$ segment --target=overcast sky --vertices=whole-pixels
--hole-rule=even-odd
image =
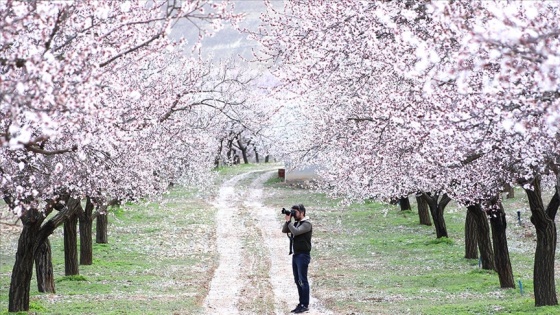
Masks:
[[[258,44],[247,39],[247,34],[243,34],[229,26],[227,24],[225,28],[217,32],[213,37],[205,38],[202,43],[202,51],[204,56],[213,55],[213,59],[225,59],[235,57],[239,55],[249,59],[253,58],[251,49],[258,48]],[[235,12],[245,14],[245,18],[240,24],[240,28],[247,28],[252,30],[256,30],[260,23],[260,14],[266,10],[262,0],[234,0],[235,8]],[[189,23],[182,23],[175,26],[172,33],[173,37],[183,34],[192,43],[196,42],[198,34],[196,27]],[[282,0],[272,0],[273,3],[282,7]]]

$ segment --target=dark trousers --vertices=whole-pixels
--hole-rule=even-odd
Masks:
[[[299,303],[307,307],[309,306],[310,293],[310,289],[307,276],[308,272],[308,266],[311,259],[310,254],[306,253],[298,253],[293,255],[292,260],[292,264],[294,279],[298,289]]]

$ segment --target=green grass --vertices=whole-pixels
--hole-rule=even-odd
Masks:
[[[399,211],[398,207],[370,201],[360,204],[343,206],[321,194],[290,186],[274,176],[265,183],[265,205],[277,210],[279,222],[282,218],[279,209],[301,203],[305,205],[314,227],[312,259],[310,274],[313,295],[336,314],[559,314],[560,307],[534,307],[532,272],[535,242],[524,193],[516,190],[516,199],[505,199],[508,224],[507,235],[515,281],[522,281],[524,291],[522,295],[519,289],[501,289],[496,272],[479,269],[477,259],[464,259],[464,228],[465,210],[453,203],[446,208],[445,215],[449,238],[436,239],[434,226],[419,226],[414,199],[412,211]],[[39,294],[35,282],[31,284],[30,314],[203,314],[202,304],[213,269],[218,264],[212,233],[215,211],[197,192],[176,187],[157,202],[144,201],[109,210],[109,244],[94,244],[93,265],[80,267],[80,276],[64,277],[62,229],[57,229],[51,237],[57,294]],[[18,235],[13,238],[1,240],[0,273],[0,314],[6,314],[9,283]],[[255,262],[255,269],[243,271],[250,277],[266,274],[266,259],[260,250],[258,233],[244,235],[244,245]],[[219,171],[219,181],[244,172],[258,170],[264,166],[240,165]],[[261,306],[247,301],[244,306],[258,314],[271,309],[273,301],[268,295]],[[266,283],[260,283],[255,292],[271,292]],[[240,180],[239,186],[247,186],[255,176]],[[522,210],[522,224],[518,225],[516,212]],[[297,295],[295,287],[288,294]],[[290,257],[286,255],[286,263],[290,263]],[[557,272],[556,284],[560,280]]]
[[[84,276],[80,275],[71,275],[69,276],[65,276],[58,279],[55,282],[59,283],[65,281],[87,281],[87,280]]]
[[[227,177],[247,172],[252,171],[262,170],[263,167],[268,168],[284,168],[284,163],[265,163],[267,164],[261,163],[263,164],[241,164],[218,168],[217,171],[222,177]]]
[[[214,208],[193,192],[177,187],[159,201],[130,204],[109,210],[108,244],[93,244],[93,265],[80,267],[80,276],[64,276],[64,261],[62,229],[57,229],[51,237],[53,264],[55,276],[56,294],[38,294],[35,279],[31,283],[30,314],[195,314],[201,312],[203,299],[206,294],[211,269],[215,267],[216,256],[213,250],[212,228],[214,224]],[[13,246],[4,246],[6,239],[2,239],[2,261],[0,265],[0,314],[5,314],[8,308],[8,292],[17,238],[12,238]]]
[[[272,178],[266,185],[270,193],[266,205],[279,208],[298,203],[305,204],[314,226],[312,261],[310,272],[313,283],[312,292],[337,314],[560,314],[560,307],[534,307],[532,269],[534,250],[534,238],[525,236],[526,230],[534,230],[533,226],[517,225],[516,209],[528,209],[522,192],[517,192],[517,199],[504,201],[509,221],[507,233],[511,258],[515,280],[523,282],[523,296],[519,289],[501,289],[496,272],[479,269],[478,259],[464,259],[464,223],[466,210],[451,202],[446,210],[445,215],[449,238],[436,239],[434,226],[420,226],[414,202],[412,211],[400,211],[399,207],[371,202],[342,206],[322,195],[289,186]],[[528,210],[524,210],[524,221],[528,222]]]

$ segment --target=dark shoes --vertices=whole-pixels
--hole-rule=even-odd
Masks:
[[[308,307],[301,304],[299,304],[296,308],[291,311],[291,313],[297,314],[302,313],[309,311],[309,309]]]

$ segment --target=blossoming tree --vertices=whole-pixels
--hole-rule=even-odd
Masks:
[[[539,179],[546,174],[558,174],[558,57],[556,48],[558,44],[557,6],[550,3],[490,2],[376,2],[348,1],[344,5],[317,1],[305,2],[289,1],[280,13],[271,8],[263,20],[266,25],[258,36],[265,47],[262,58],[271,60],[287,89],[301,96],[308,130],[295,145],[300,158],[312,157],[312,163],[324,164],[323,187],[328,192],[357,200],[372,197],[387,200],[420,191],[430,203],[437,236],[446,236],[443,208],[453,198],[463,204],[483,204],[505,241],[504,215],[498,204],[492,202],[507,183],[521,182],[528,193],[537,234],[542,232],[535,258],[535,305],[556,304],[553,271],[554,248],[543,246],[555,242],[556,235],[553,218],[558,206],[556,193],[546,212],[540,199]],[[508,259],[499,269],[510,269],[499,281],[508,286],[514,285]]]
[[[209,66],[196,58],[186,58],[181,52],[183,40],[171,40],[168,35],[174,23],[181,20],[220,25],[225,20],[235,21],[238,17],[230,13],[231,5],[226,1],[214,5],[211,1],[185,1],[179,2],[157,1],[63,2],[55,1],[23,2],[9,1],[0,3],[2,36],[0,42],[1,81],[0,130],[0,187],[3,198],[12,210],[19,215],[24,225],[12,274],[8,311],[23,311],[29,309],[29,287],[34,254],[54,229],[75,214],[76,208],[72,201],[88,196],[99,202],[112,198],[128,199],[160,193],[170,182],[180,179],[193,183],[202,182],[212,165],[217,127],[210,123],[217,114],[207,107],[198,106],[189,95],[203,92],[199,89]],[[60,211],[46,222],[45,217],[55,209]]]

